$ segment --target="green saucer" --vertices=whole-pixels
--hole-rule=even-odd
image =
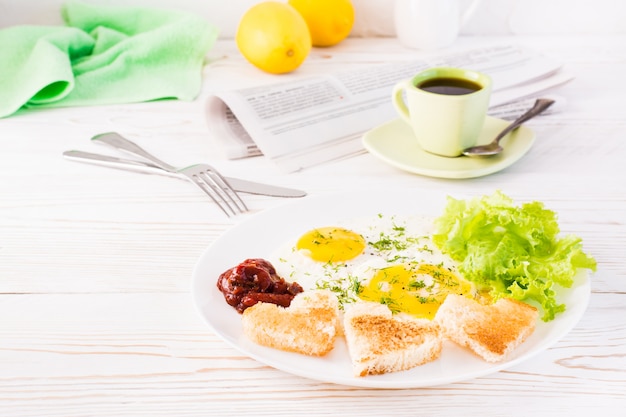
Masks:
[[[472,158],[464,156],[456,157],[445,157],[432,154],[423,150],[418,144],[409,125],[399,118],[377,127],[367,132],[362,139],[364,146],[369,152],[388,164],[409,172],[431,177],[459,179],[480,177],[497,172],[512,165],[525,155],[534,143],[535,135],[533,131],[527,127],[522,126],[506,136],[500,143],[504,150],[501,154],[492,157]],[[477,144],[487,144],[511,122],[505,120],[488,116]]]

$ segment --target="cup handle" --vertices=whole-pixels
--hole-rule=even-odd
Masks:
[[[461,17],[460,27],[462,27],[467,23],[478,7],[482,1],[483,0],[474,0],[467,8],[463,13]]]
[[[398,83],[395,85],[392,94],[392,102],[396,110],[403,120],[410,124],[410,120],[409,111],[402,94],[409,84],[410,86],[410,81],[406,80]]]

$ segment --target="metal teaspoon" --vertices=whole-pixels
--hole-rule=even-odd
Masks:
[[[553,104],[555,100],[545,99],[537,99],[532,108],[520,116],[502,131],[496,137],[491,143],[484,145],[480,145],[468,148],[463,151],[463,155],[473,157],[492,156],[501,153],[504,149],[498,144],[502,138],[528,120],[541,113]]]

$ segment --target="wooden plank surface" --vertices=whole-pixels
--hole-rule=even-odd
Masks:
[[[203,94],[193,103],[170,101],[125,105],[33,111],[0,120],[0,400],[0,415],[13,417],[140,416],[301,416],[460,415],[623,416],[626,405],[626,152],[623,75],[626,71],[626,39],[622,36],[599,37],[520,37],[515,39],[564,61],[576,78],[557,92],[568,100],[564,111],[528,122],[537,134],[536,144],[522,160],[502,172],[471,180],[445,180],[408,174],[386,165],[368,154],[287,175],[262,158],[232,161],[223,160],[207,139],[202,99],[215,87],[235,85],[245,75],[257,74],[238,57],[231,41],[220,42],[213,52],[218,59],[206,68]],[[479,195],[500,189],[517,200],[540,200],[558,213],[563,231],[582,236],[586,250],[596,258],[600,267],[592,277],[592,300],[582,321],[559,343],[528,361],[507,370],[476,379],[425,389],[379,390],[339,386],[293,376],[264,365],[237,352],[209,330],[195,310],[190,292],[192,270],[205,248],[240,219],[227,219],[192,186],[171,178],[137,174],[68,162],[60,156],[65,149],[106,152],[87,140],[96,133],[119,130],[174,164],[208,161],[229,175],[305,189],[310,195],[400,187]],[[373,53],[396,60],[402,50],[393,39],[350,39],[327,61],[316,55],[301,75],[373,64],[358,58]],[[253,214],[283,204],[287,201],[269,197],[245,196]],[[466,43],[505,41],[509,38],[470,38]],[[269,82],[271,77],[260,76],[257,81]]]

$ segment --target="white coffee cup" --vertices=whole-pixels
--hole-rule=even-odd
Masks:
[[[465,10],[461,11],[459,0],[395,0],[394,18],[397,37],[405,46],[416,49],[427,50],[434,50],[450,46],[456,39],[461,29],[473,14],[479,4],[483,0],[473,0]]]

